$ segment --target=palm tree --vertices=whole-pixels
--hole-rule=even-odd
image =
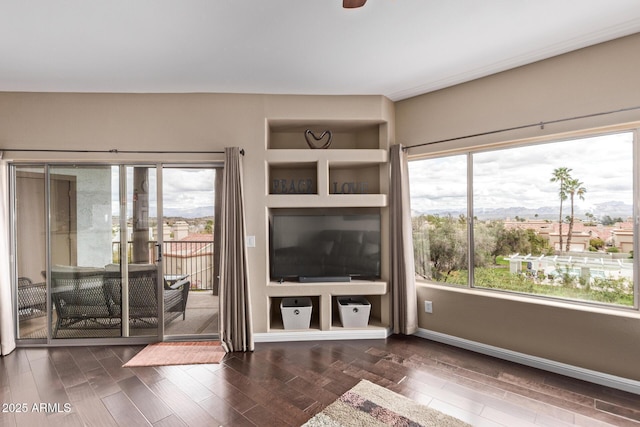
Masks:
[[[565,192],[568,194],[570,199],[571,211],[569,223],[569,227],[566,245],[566,251],[570,251],[570,246],[574,221],[574,198],[576,195],[582,200],[584,200],[584,195],[587,191],[582,182],[576,179],[569,177],[565,182]]]
[[[559,249],[562,254],[563,238],[563,216],[562,218],[563,201],[567,199],[566,187],[565,182],[572,177],[570,177],[570,173],[571,169],[565,167],[555,168],[552,174],[551,182],[559,182],[560,186],[559,191],[560,204],[559,221]]]

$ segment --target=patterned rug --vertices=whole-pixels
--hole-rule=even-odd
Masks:
[[[458,419],[417,403],[410,399],[366,380],[362,381],[304,424],[303,427],[320,427],[325,426],[336,427],[365,426],[426,426],[449,427],[468,426],[470,425]]]
[[[125,367],[159,366],[174,365],[201,364],[217,364],[223,359],[226,353],[224,349],[219,341],[197,341],[193,342],[165,342],[150,344],[122,366]]]

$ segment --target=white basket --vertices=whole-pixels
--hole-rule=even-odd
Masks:
[[[286,329],[309,329],[312,309],[312,303],[310,298],[306,297],[302,297],[300,298],[283,298],[281,302],[280,306],[284,327]]]
[[[362,328],[367,327],[369,319],[371,306],[370,302],[365,297],[338,297],[337,299],[338,303],[340,320],[344,328]]]

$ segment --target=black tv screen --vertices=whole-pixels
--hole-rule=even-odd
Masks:
[[[373,279],[380,278],[381,253],[380,248],[381,222],[380,213],[334,214],[282,214],[271,215],[270,234],[270,275],[272,281],[297,280],[304,278],[316,278],[321,281],[322,277],[347,277],[357,279]]]

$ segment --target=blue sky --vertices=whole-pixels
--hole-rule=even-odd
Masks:
[[[576,205],[585,210],[591,210],[599,203],[618,201],[632,205],[633,177],[632,150],[633,134],[628,132],[595,137],[570,140],[564,142],[539,144],[522,147],[474,153],[474,205],[475,209],[516,207],[535,208],[559,205],[558,191],[559,184],[550,182],[553,170],[559,167],[572,168],[571,175],[581,181],[587,190],[584,201],[576,200]],[[463,210],[466,206],[466,154],[410,162],[409,169],[411,180],[411,196],[412,210],[420,212],[439,210]]]
[[[214,200],[215,171],[210,168],[169,168],[163,168],[163,205],[165,212],[175,212],[179,210],[191,210],[202,207],[213,207]],[[156,169],[152,166],[149,170],[149,194],[150,216],[156,216],[156,198],[157,184],[155,175]],[[118,177],[118,167],[112,167],[112,211],[114,215],[118,215],[119,203],[117,199]],[[133,183],[133,167],[127,167],[127,183]],[[131,200],[131,188],[128,188],[129,195],[126,199]],[[130,216],[133,208],[129,203],[128,207]]]

